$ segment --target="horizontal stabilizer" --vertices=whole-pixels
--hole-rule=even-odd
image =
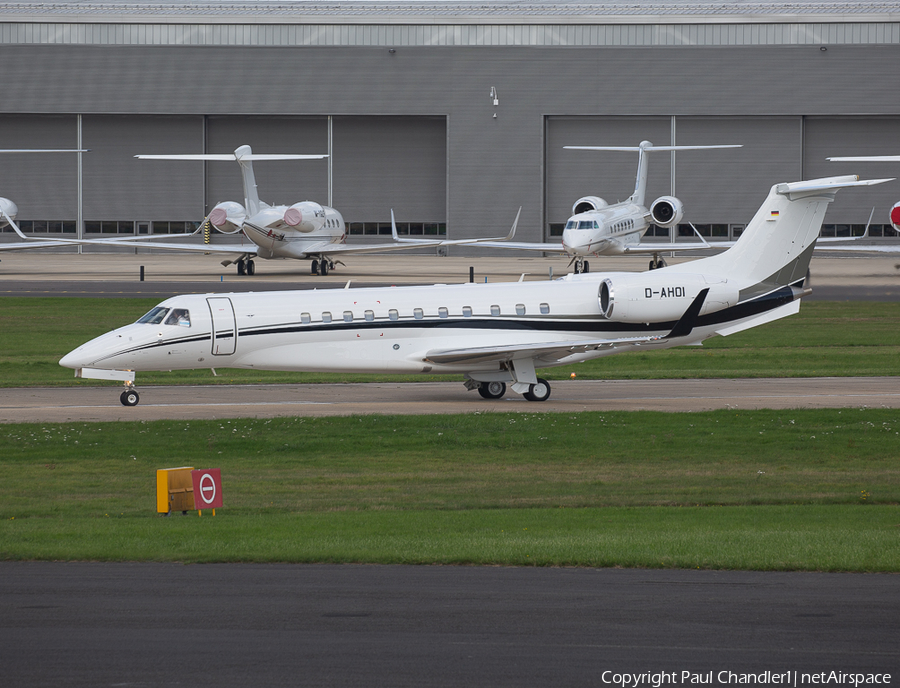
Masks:
[[[172,155],[135,155],[134,157],[139,159],[158,160],[185,160],[208,161],[254,161],[323,159],[328,157],[328,155],[275,154],[249,154],[238,157],[232,153],[230,154],[194,154]]]
[[[886,155],[884,156],[872,156],[850,157],[830,157],[826,159],[830,161],[849,162],[900,162],[900,155]]]
[[[775,184],[775,191],[782,195],[792,195],[823,191],[836,191],[842,188],[861,186],[869,186],[881,184],[896,179],[890,178],[867,180],[861,180],[855,175],[840,176],[788,183]]]
[[[655,145],[637,146],[564,146],[565,149],[582,150],[611,151],[636,152],[645,151],[669,151],[692,150],[718,149],[727,148],[740,148],[743,144],[729,144],[727,145],[700,145],[696,146],[684,145],[660,146]]]

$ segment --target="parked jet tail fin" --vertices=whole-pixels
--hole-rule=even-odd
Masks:
[[[729,148],[741,148],[742,144],[712,145],[679,145],[657,146],[648,141],[643,141],[637,146],[564,146],[565,149],[582,150],[639,152],[638,167],[634,191],[629,200],[635,204],[643,206],[645,201],[648,173],[648,165],[646,153],[657,151],[675,151]]]
[[[135,155],[137,159],[160,160],[228,161],[236,161],[240,164],[243,178],[245,207],[251,216],[260,211],[260,204],[256,182],[251,161],[295,160],[320,159],[327,158],[329,155],[319,154],[306,155],[302,154],[253,154],[250,146],[244,144],[230,154],[185,154],[163,155]]]

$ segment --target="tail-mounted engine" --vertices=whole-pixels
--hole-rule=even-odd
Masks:
[[[325,210],[320,204],[308,201],[304,201],[291,206],[284,212],[284,223],[289,226],[301,232],[310,232],[319,229],[324,225],[325,219]]]
[[[0,210],[3,210],[0,214],[0,228],[5,227],[8,223],[8,218],[15,221],[18,211],[16,204],[12,201],[8,199],[0,197]]]
[[[209,222],[219,231],[226,234],[232,234],[241,230],[243,223],[247,216],[244,206],[236,202],[230,201],[217,204],[213,209],[209,215]]]
[[[619,273],[603,280],[600,284],[598,296],[601,317],[612,321],[630,323],[653,323],[678,321],[702,289],[710,288],[700,312],[701,316],[738,304],[738,290],[736,286],[725,278],[696,274],[667,274],[661,272],[636,274]]]
[[[593,210],[599,210],[608,206],[608,204],[604,199],[593,196],[589,196],[578,199],[572,207],[573,216],[579,214]]]
[[[896,231],[900,232],[900,201],[891,208],[890,215],[890,220],[893,227]]]
[[[683,217],[683,204],[678,198],[669,196],[663,196],[654,201],[650,208],[650,213],[653,223],[659,226],[666,227],[670,227],[679,223]]]

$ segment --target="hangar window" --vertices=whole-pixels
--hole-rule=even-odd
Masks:
[[[311,321],[311,317],[309,313],[308,312],[304,312],[302,313],[301,314],[301,323],[304,324],[309,324]]]
[[[325,323],[331,323],[332,321],[332,314],[329,312],[323,312],[322,315],[322,322]]]
[[[344,311],[343,314],[343,318],[344,322],[348,322],[348,323],[353,321],[353,315],[352,311]]]
[[[422,320],[424,317],[424,313],[422,308],[415,308],[413,312],[415,320]]]
[[[169,309],[165,307],[157,306],[140,318],[137,322],[144,324],[158,324],[162,323]]]
[[[166,325],[188,327],[191,325],[189,312],[187,309],[173,308],[165,323]]]

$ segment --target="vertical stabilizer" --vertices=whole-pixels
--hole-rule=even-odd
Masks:
[[[260,204],[256,182],[251,160],[252,152],[250,145],[242,145],[234,151],[234,155],[241,168],[244,190],[244,204],[249,216],[252,216],[258,213],[260,209]]]
[[[838,190],[847,187],[880,184],[888,179],[859,181],[857,176],[850,175],[774,185],[736,244],[723,253],[696,261],[665,268],[673,272],[698,272],[728,276],[741,284],[741,300],[772,291],[778,288],[801,283],[805,277],[828,204],[832,202]]]
[[[653,144],[645,140],[640,143],[638,149],[638,164],[634,191],[629,201],[640,206],[644,206],[645,201],[648,177],[648,150],[653,150]]]

